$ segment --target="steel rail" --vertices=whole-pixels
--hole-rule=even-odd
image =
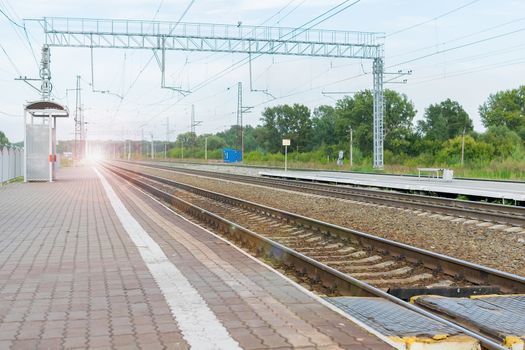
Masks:
[[[525,278],[520,276],[430,251],[344,227],[267,206],[185,184],[169,179],[113,165],[117,168],[148,179],[194,193],[200,196],[228,203],[246,209],[258,212],[267,216],[281,219],[286,222],[305,227],[344,240],[349,240],[369,249],[381,252],[386,252],[392,256],[400,258],[414,264],[419,264],[433,271],[438,271],[457,278],[464,279],[472,283],[480,285],[487,285],[499,287],[502,292],[509,293],[525,293]]]
[[[404,301],[383,291],[302,254],[217,215],[147,183],[139,180],[135,177],[124,174],[123,171],[154,180],[159,179],[168,180],[168,182],[160,181],[159,182],[176,186],[173,181],[144,174],[113,165],[103,164],[105,168],[140,188],[161,199],[180,210],[203,221],[217,230],[229,236],[233,241],[242,243],[258,256],[265,256],[286,266],[293,269],[302,275],[306,275],[313,281],[318,281],[328,288],[336,289],[343,293],[355,296],[370,296],[383,298],[412,311],[453,328],[460,332],[477,340],[486,348],[492,350],[508,350],[507,348],[484,335],[471,330],[410,303]]]
[[[323,184],[292,180],[259,177],[235,174],[231,174],[161,165],[148,163],[124,162],[135,165],[214,178],[245,183],[303,192],[342,199],[363,201],[377,204],[409,209],[421,209],[436,213],[456,216],[511,225],[525,226],[525,208],[488,203],[461,200],[385,191],[380,190]]]

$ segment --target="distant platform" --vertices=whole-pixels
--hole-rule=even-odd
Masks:
[[[352,173],[317,171],[273,171],[260,171],[258,175],[269,177],[275,177],[308,181],[373,187],[383,189],[390,189],[408,191],[419,191],[461,195],[497,199],[501,199],[520,202],[525,201],[525,183],[514,182],[456,179],[449,181],[433,178],[374,174]]]

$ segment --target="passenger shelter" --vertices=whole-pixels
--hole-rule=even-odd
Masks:
[[[56,118],[69,118],[69,112],[67,108],[55,102],[49,101],[37,101],[28,103],[24,109],[24,181],[47,181],[51,182],[55,179],[56,163],[57,159],[56,152]]]

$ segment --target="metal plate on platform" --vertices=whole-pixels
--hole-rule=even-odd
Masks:
[[[458,331],[452,328],[384,299],[380,298],[344,297],[334,297],[325,299],[360,321],[372,328],[387,336],[408,337],[406,336],[424,337],[445,336],[458,335]]]
[[[468,298],[450,298],[435,296],[421,296],[414,299],[415,304],[434,310],[451,317],[463,323],[468,323],[474,325],[485,332],[493,336],[504,340],[510,337],[525,338],[525,295],[495,295],[493,296],[479,296]]]

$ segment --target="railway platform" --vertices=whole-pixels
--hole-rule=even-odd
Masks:
[[[447,181],[437,178],[427,178],[421,177],[372,174],[340,172],[318,171],[289,171],[265,170],[258,172],[260,176],[317,182],[359,186],[407,191],[415,191],[460,195],[503,200],[511,202],[515,201],[520,202],[525,202],[525,183],[521,182],[492,181],[461,179],[455,179]]]
[[[269,349],[391,349],[393,343],[358,320],[306,290],[217,236],[177,215],[158,202],[102,168],[80,167],[60,169],[55,183],[16,183],[0,188],[0,349],[57,349],[61,348],[166,349]]]

